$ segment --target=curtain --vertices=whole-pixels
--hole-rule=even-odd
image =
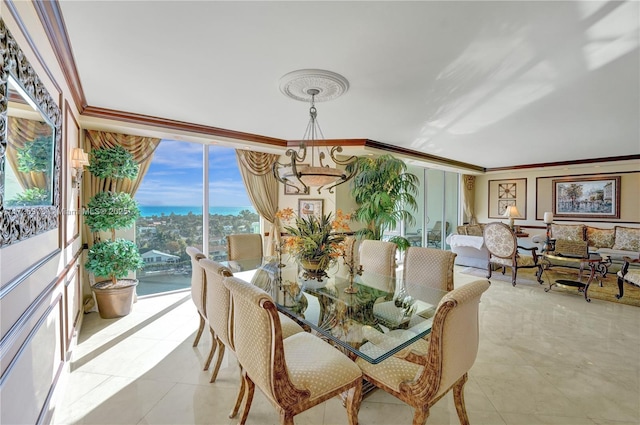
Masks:
[[[275,215],[278,208],[278,182],[272,174],[272,166],[278,160],[279,156],[272,154],[242,150],[237,149],[236,154],[241,174],[250,200],[257,211],[264,219],[270,223],[269,236],[266,242],[265,255],[274,255],[274,245],[280,243],[280,237],[281,231],[279,223]]]
[[[475,201],[475,185],[476,177],[472,175],[462,175],[463,179],[463,209],[466,216],[470,224],[476,224]]]
[[[104,179],[98,178],[88,173],[83,177],[83,182],[82,203],[86,206],[91,198],[98,192],[109,191],[126,192],[133,196],[139,187],[152,161],[153,154],[161,139],[148,137],[128,135],[116,133],[93,130],[85,130],[84,149],[89,154],[91,150],[114,147],[118,145],[123,147],[133,154],[134,159],[139,165],[139,172],[137,178],[133,180],[125,179]],[[86,232],[83,232],[83,242],[93,244],[86,236],[90,234],[88,227],[85,227]]]
[[[6,151],[6,155],[9,165],[14,171],[16,178],[23,189],[40,188],[51,190],[50,185],[53,170],[50,170],[48,177],[44,172],[33,171],[27,173],[18,171],[18,150],[24,148],[26,143],[31,142],[38,137],[49,137],[51,141],[51,156],[54,152],[54,145],[52,127],[46,122],[11,116],[7,118],[7,139],[8,145]]]

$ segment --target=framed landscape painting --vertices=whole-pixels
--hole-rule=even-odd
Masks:
[[[571,178],[556,179],[552,180],[553,198],[553,212],[555,217],[564,218],[605,218],[620,219],[620,176],[605,177]]]
[[[299,207],[299,211],[298,216],[302,218],[306,218],[309,216],[314,215],[321,220],[323,212],[323,199],[298,199]]]
[[[521,216],[520,219],[526,219],[526,198],[527,194],[526,179],[493,180],[489,180],[489,207],[488,218],[502,219],[506,208],[510,206],[516,206]]]

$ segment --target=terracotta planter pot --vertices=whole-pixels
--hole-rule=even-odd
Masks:
[[[111,281],[105,281],[97,282],[92,288],[95,295],[99,313],[101,318],[108,319],[122,317],[128,315],[131,311],[136,287],[138,283],[138,279],[120,279],[116,285],[113,285]]]

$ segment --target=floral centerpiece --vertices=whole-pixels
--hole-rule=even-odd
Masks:
[[[331,213],[319,217],[312,215],[301,217],[295,214],[291,208],[286,208],[277,212],[276,216],[282,221],[284,230],[289,234],[284,238],[283,251],[295,257],[305,272],[305,278],[321,280],[326,274],[327,268],[343,255],[344,249],[345,232],[351,231],[348,225],[351,216],[338,209],[334,217]]]

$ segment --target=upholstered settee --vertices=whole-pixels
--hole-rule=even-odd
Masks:
[[[483,236],[484,224],[476,224],[474,225],[462,225],[457,227],[457,234],[451,234],[447,236],[446,243],[451,247],[451,251],[457,254],[455,261],[455,265],[467,266],[486,269],[488,263],[489,253],[484,243]]]
[[[602,255],[610,256],[611,262],[621,264],[624,262],[624,257],[629,257],[633,259],[640,258],[640,228],[636,228],[617,226],[611,229],[604,229],[578,224],[580,225],[559,224],[553,223],[551,226],[551,237],[556,240],[556,248],[559,241],[569,241],[585,243],[589,252],[596,252]]]

